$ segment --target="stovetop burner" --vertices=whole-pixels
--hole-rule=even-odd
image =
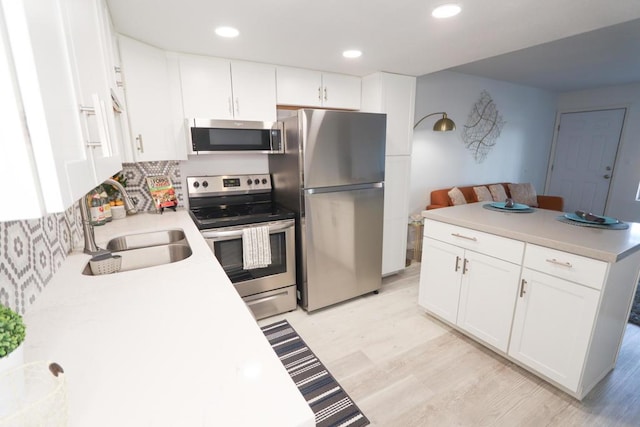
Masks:
[[[199,229],[227,227],[232,226],[251,224],[286,219],[291,219],[295,217],[294,213],[280,206],[271,204],[256,205],[252,206],[250,205],[215,207],[196,208],[189,211]]]
[[[235,226],[295,218],[294,212],[280,206],[273,202],[271,194],[271,181],[269,175],[244,175],[240,176],[218,176],[188,177],[187,181],[190,207],[190,215],[199,229],[206,229]]]

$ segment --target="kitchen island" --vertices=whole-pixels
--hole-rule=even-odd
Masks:
[[[58,362],[64,369],[68,392],[69,426],[209,426],[230,425],[315,426],[314,415],[274,352],[186,211],[179,211],[161,214],[139,214],[95,228],[96,240],[101,247],[111,238],[121,235],[171,229],[182,229],[193,252],[191,256],[175,263],[99,276],[88,276],[80,274],[91,257],[79,251],[71,253],[46,288],[26,313],[27,337],[25,344],[25,361],[45,360]]]
[[[419,298],[419,304],[427,312],[575,397],[581,400],[615,365],[640,272],[640,224],[630,223],[627,230],[603,230],[558,222],[559,212],[537,209],[530,213],[500,212],[483,208],[483,202],[422,212],[425,219]]]

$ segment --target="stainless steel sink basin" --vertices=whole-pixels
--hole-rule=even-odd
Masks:
[[[113,255],[119,255],[121,258],[121,264],[119,272],[141,269],[177,262],[185,259],[192,255],[192,251],[186,239],[183,230],[167,230],[127,235],[115,238],[109,241],[106,248],[111,251]],[[85,275],[94,275],[90,264],[88,262],[82,272]]]
[[[183,230],[177,229],[171,230],[164,230],[120,236],[111,240],[107,244],[106,249],[114,252],[154,246],[164,245],[185,240],[185,235]]]

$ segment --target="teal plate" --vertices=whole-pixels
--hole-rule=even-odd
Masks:
[[[583,218],[574,213],[566,213],[565,212],[564,217],[571,220],[584,223],[589,224],[608,225],[617,224],[620,222],[618,219],[604,216],[601,218],[605,218],[605,222],[590,221]]]
[[[495,208],[507,210],[526,210],[531,208],[529,206],[525,204],[515,203],[513,207],[507,207],[505,206],[505,202],[494,202],[489,205]]]

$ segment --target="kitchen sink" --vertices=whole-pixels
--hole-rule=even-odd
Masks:
[[[114,252],[161,245],[165,245],[184,240],[186,244],[184,231],[180,229],[174,229],[170,230],[164,230],[142,233],[125,235],[110,240],[107,244],[106,249]]]
[[[107,249],[121,258],[120,272],[135,270],[178,262],[187,258],[192,255],[192,250],[186,239],[183,230],[165,230],[154,232],[127,235],[115,238],[109,241],[107,245]],[[90,263],[88,263],[82,271],[83,275],[94,275]]]

